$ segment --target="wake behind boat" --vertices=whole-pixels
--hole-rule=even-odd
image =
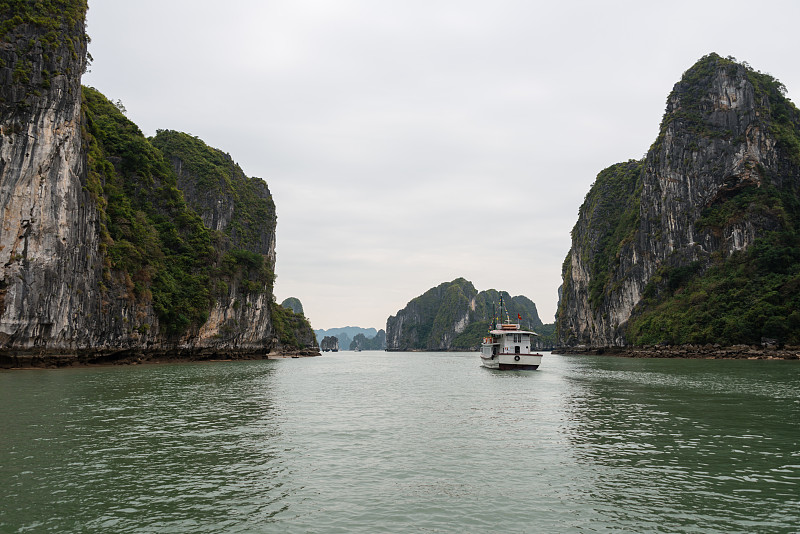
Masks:
[[[480,356],[482,365],[490,369],[507,370],[536,370],[541,363],[542,355],[533,352],[532,340],[539,335],[532,331],[521,330],[519,323],[511,323],[506,314],[506,323],[495,322],[495,329],[489,331],[483,339]],[[501,295],[501,315],[504,307]]]

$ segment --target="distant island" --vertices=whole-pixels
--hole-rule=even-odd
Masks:
[[[333,336],[324,336],[319,342],[320,350],[323,352],[339,352],[339,342],[337,338]]]
[[[477,351],[483,336],[489,329],[494,315],[498,314],[501,294],[510,316],[525,328],[535,330],[540,336],[537,340],[537,348],[546,349],[552,348],[554,325],[544,325],[540,319],[534,302],[524,296],[511,296],[507,293],[492,289],[478,292],[472,283],[463,278],[458,278],[450,282],[444,282],[413,299],[401,310],[387,319],[386,334],[386,345],[388,351]]]
[[[337,346],[337,350],[341,351],[348,350],[385,350],[386,346],[386,336],[384,330],[377,330],[374,328],[365,328],[350,326],[327,329],[318,329],[314,331],[320,345],[327,336],[336,340]],[[327,346],[332,347],[333,340],[328,340]],[[327,350],[334,350],[330,348]]]

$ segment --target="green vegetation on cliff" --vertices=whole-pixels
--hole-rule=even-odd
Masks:
[[[128,297],[141,305],[151,303],[166,334],[180,334],[191,325],[200,326],[206,319],[211,303],[212,267],[218,260],[210,235],[200,219],[186,204],[181,193],[177,188],[174,173],[162,153],[150,144],[138,128],[98,91],[85,87],[83,92],[86,129],[84,136],[89,162],[87,188],[97,203],[100,213],[101,246],[106,255],[104,279],[119,278],[128,289]]]
[[[84,19],[87,7],[87,0],[1,0],[0,5],[0,42],[14,44],[10,47],[4,46],[0,54],[0,69],[5,68],[11,69],[11,81],[16,86],[25,90],[14,94],[16,101],[6,103],[23,109],[35,103],[31,100],[37,98],[51,86],[51,81],[55,76],[81,74],[73,71],[73,66],[84,65],[88,38],[84,30]],[[1,90],[0,103],[5,103],[13,95],[8,90],[12,84],[3,84],[7,86]]]
[[[642,302],[628,323],[627,338],[631,344],[642,345],[661,343],[677,344],[688,343],[752,344],[761,342],[762,338],[772,339],[781,344],[800,344],[800,202],[796,186],[782,192],[773,186],[764,185],[760,188],[748,188],[717,206],[710,208],[703,220],[704,225],[738,216],[745,211],[769,213],[778,223],[777,228],[756,239],[755,244],[744,250],[736,251],[727,258],[717,256],[704,272],[699,261],[680,267],[663,267],[651,280],[645,289]]]
[[[77,24],[82,24],[88,7],[88,0],[1,0],[0,5],[0,38],[5,39],[7,35],[23,25],[31,25],[52,33],[48,33],[45,41],[65,39],[70,36],[63,34],[64,28],[71,29]]]
[[[210,147],[196,137],[180,132],[169,130],[158,130],[156,136],[150,140],[169,160],[180,161],[180,171],[183,176],[178,176],[179,182],[185,176],[192,184],[185,183],[187,189],[191,184],[194,209],[202,216],[204,211],[212,211],[216,206],[216,200],[224,198],[228,199],[233,207],[230,220],[222,230],[235,247],[269,253],[261,246],[264,235],[273,236],[276,219],[274,202],[263,180],[253,177],[247,177],[238,165],[226,153]],[[201,199],[211,200],[210,204],[203,205]]]
[[[770,131],[777,141],[779,149],[789,165],[800,167],[800,113],[795,105],[785,97],[786,89],[782,83],[770,75],[748,69],[748,79],[753,84],[757,101],[761,103],[758,112],[768,117]]]
[[[600,172],[579,211],[579,217],[586,220],[589,230],[585,235],[578,235],[576,230],[578,226],[572,231],[573,240],[577,243],[585,257],[591,257],[590,266],[589,301],[594,309],[598,308],[606,294],[611,273],[618,267],[620,249],[632,239],[639,224],[639,211],[643,166],[643,161],[628,160],[628,162],[616,164]]]
[[[227,294],[229,284],[235,279],[243,292],[271,292],[274,276],[271,264],[260,254],[244,248],[232,248],[214,232],[205,227],[201,219],[187,203],[178,187],[175,172],[163,152],[143,136],[139,128],[124,116],[115,105],[94,89],[83,88],[83,105],[86,127],[84,141],[88,154],[89,169],[86,187],[97,204],[100,214],[101,246],[105,255],[104,281],[127,287],[127,297],[141,306],[152,305],[158,316],[162,330],[168,335],[181,334],[191,327],[198,327],[205,322],[215,297]]]
[[[301,347],[314,346],[316,342],[310,323],[306,317],[276,303],[272,301],[271,306],[271,313],[275,335],[284,347]],[[300,339],[297,334],[307,334],[308,339]]]
[[[478,292],[471,283],[462,277],[440,285],[411,300],[404,309],[387,321],[387,347],[391,350],[474,350],[480,343],[482,337],[489,330],[493,317],[499,317],[499,305],[501,293],[510,319],[516,322],[519,314],[523,326],[535,328],[541,326],[535,304],[525,296],[512,297],[507,293],[493,290]]]

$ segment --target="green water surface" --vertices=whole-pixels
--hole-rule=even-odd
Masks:
[[[0,372],[0,532],[177,532],[364,532],[800,532],[800,361],[650,360],[546,354],[538,372],[499,372],[480,368],[478,354],[349,352],[304,359]]]

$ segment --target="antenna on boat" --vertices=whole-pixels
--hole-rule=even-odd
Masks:
[[[502,293],[500,293],[499,296],[499,308],[498,323],[502,322],[502,315],[504,303]]]
[[[501,316],[500,318],[501,322],[503,318],[503,313],[505,310],[505,320],[506,324],[510,324],[510,318],[508,314],[508,310],[505,304],[502,292],[500,294],[500,308],[501,306],[500,312]]]

